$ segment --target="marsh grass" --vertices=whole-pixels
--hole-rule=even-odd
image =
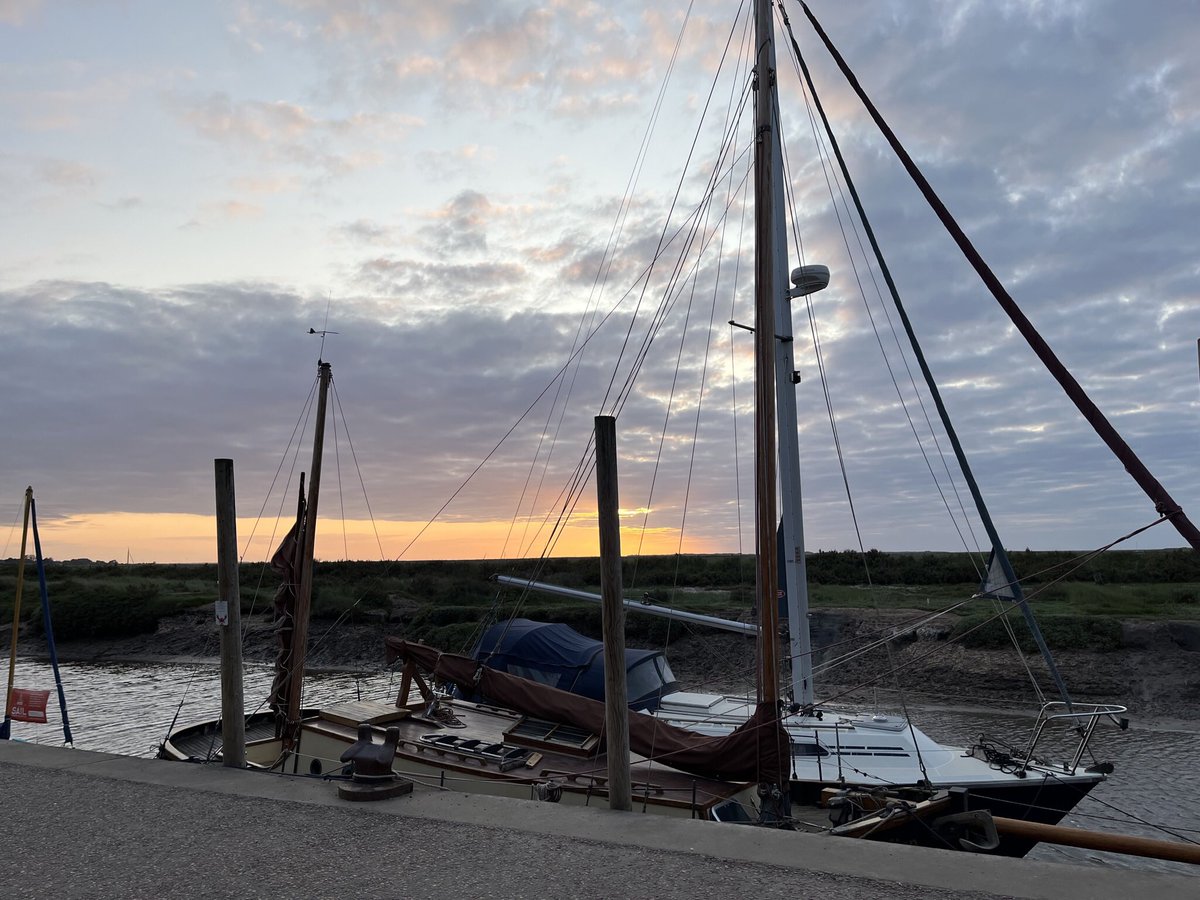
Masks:
[[[408,636],[459,650],[485,618],[516,615],[564,622],[588,634],[599,634],[599,609],[591,604],[500,588],[488,578],[494,573],[526,575],[532,565],[526,561],[426,561],[406,563],[317,562],[312,616],[325,620],[392,622]],[[1123,619],[1200,619],[1200,554],[1187,550],[1111,552],[1071,574],[1073,580],[1051,583],[1054,574],[1076,564],[1073,553],[1020,551],[1012,555],[1017,572],[1043,573],[1027,580],[1026,592],[1048,635],[1055,634],[1068,646],[1108,647],[1113,639],[1111,622]],[[153,632],[162,617],[211,604],[217,597],[216,566],[72,562],[48,562],[47,573],[56,633],[60,639],[116,637]],[[865,558],[852,552],[821,552],[807,557],[813,607],[940,610],[970,598],[978,590],[974,564],[965,554],[868,552]],[[752,557],[717,554],[626,559],[623,574],[627,598],[721,616],[752,620],[754,564]],[[243,615],[269,617],[277,579],[262,563],[242,565],[240,572]],[[599,564],[597,559],[549,559],[537,579],[599,593]],[[658,643],[685,633],[661,619],[629,615],[627,621],[632,637]],[[15,585],[16,560],[0,561],[0,624],[10,618]],[[27,565],[21,619],[39,627],[40,614],[35,567]],[[987,616],[985,601],[972,601],[962,609],[966,629]],[[967,637],[982,646],[998,638],[985,628]]]

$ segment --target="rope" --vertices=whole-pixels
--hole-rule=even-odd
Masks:
[[[1004,617],[1017,610],[1015,605],[979,622],[958,635],[947,638],[946,645],[959,641],[999,618]],[[882,678],[892,673],[891,669],[855,686],[832,696],[818,705],[823,705],[872,685]],[[1104,549],[1108,549],[1172,518],[1168,515],[1164,515],[1150,524],[1141,527],[1106,545]],[[894,671],[913,666],[931,656],[944,650],[944,646],[938,646],[909,660]],[[1051,586],[1056,582],[1051,582],[1030,595],[1028,599],[1035,599],[1038,594]]]
[[[1001,307],[1076,407],[1155,505],[1155,510],[1169,518],[1173,526],[1195,548],[1200,549],[1200,532],[1166,490],[1154,477],[1090,398],[1037,331],[984,260],[877,109],[806,3],[801,0],[801,7],[851,87],[930,206]]]
[[[671,59],[661,84],[617,213],[592,284],[588,299],[572,341],[573,352],[589,318],[593,324],[624,228],[632,207],[632,198],[647,156],[650,141],[657,124],[665,95],[691,12],[690,5],[679,32]],[[519,517],[533,472],[536,468],[545,436],[562,392],[563,381],[559,381],[555,396],[547,413],[546,426],[539,434],[538,444],[517,503],[517,514],[511,522],[500,554],[501,558],[505,557],[513,526]],[[549,469],[550,460],[565,418],[566,410],[583,360],[578,357],[558,418],[536,491],[530,502],[530,518],[535,507]],[[526,525],[519,546],[524,545],[530,519],[526,518]]]
[[[1090,559],[1128,540],[1169,519],[1171,516],[1162,516],[1152,522],[1133,530],[1085,556]],[[946,645],[959,641],[997,619],[1006,617],[1019,608],[1010,606],[961,633],[948,639]],[[1027,600],[1034,600],[1043,592],[1053,586],[1084,564],[1083,563],[1029,594]],[[838,693],[822,702],[827,703],[871,685],[884,676],[880,676]],[[911,659],[899,668],[914,666],[919,662],[943,650],[943,646],[938,646],[915,658]],[[839,662],[852,658],[859,654],[848,654]],[[960,603],[942,612],[948,611],[964,603]]]

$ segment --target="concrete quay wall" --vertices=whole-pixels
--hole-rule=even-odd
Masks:
[[[1152,897],[1156,900],[1200,896],[1198,878],[997,858],[785,832],[427,790],[377,803],[351,803],[338,799],[335,785],[325,781],[0,741],[0,897],[283,897],[426,898],[689,897],[870,898],[1111,898]]]

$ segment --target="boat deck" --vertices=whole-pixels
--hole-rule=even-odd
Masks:
[[[548,792],[586,802],[607,797],[607,758],[597,737],[580,729],[530,718],[503,709],[461,700],[441,700],[436,711],[428,716],[423,709],[409,709],[375,701],[358,701],[330,706],[304,722],[298,763],[313,775],[340,769],[342,752],[357,740],[360,724],[370,725],[373,737],[380,742],[389,727],[399,730],[395,771],[422,781],[434,776],[439,786],[452,788],[457,782],[473,782],[466,790],[479,790],[480,780],[507,786],[509,796],[545,797]],[[722,820],[738,820],[754,814],[747,806],[752,787],[744,782],[729,782],[694,776],[635,755],[631,759],[631,782],[635,806],[669,807],[681,813],[703,815],[723,804],[734,803],[723,810]]]

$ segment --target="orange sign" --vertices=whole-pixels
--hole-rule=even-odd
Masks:
[[[49,694],[49,690],[36,690],[13,688],[12,693],[11,720],[45,724],[47,720],[47,705]]]

